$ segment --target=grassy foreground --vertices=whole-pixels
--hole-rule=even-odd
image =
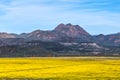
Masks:
[[[70,58],[63,57],[65,58],[60,57],[62,58],[0,58],[0,80],[120,80],[120,58],[118,57],[83,57],[76,57]]]

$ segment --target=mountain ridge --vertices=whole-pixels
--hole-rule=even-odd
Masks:
[[[78,25],[73,25],[69,23],[67,24],[60,23],[55,29],[51,30],[43,31],[45,30],[36,30],[29,33],[14,34],[13,32],[12,34],[6,33],[0,33],[0,57],[13,57],[18,56],[16,57],[22,56],[26,57],[27,56],[78,56],[83,55],[81,56],[88,55],[90,56],[95,55],[105,55],[103,56],[112,55],[120,55],[120,48],[119,50],[120,44],[120,33],[114,34],[105,35],[101,34],[99,35],[95,35],[95,36],[90,34],[80,26]],[[50,51],[50,55],[49,53]]]
[[[0,37],[1,39],[14,38],[22,38],[29,41],[34,40],[39,40],[44,41],[48,42],[46,41],[59,42],[94,42],[98,44],[101,44],[106,46],[107,45],[114,45],[119,46],[120,44],[120,33],[113,34],[103,35],[105,34],[96,35],[92,35],[90,34],[80,26],[78,25],[74,25],[70,23],[66,24],[60,23],[62,24],[60,24],[55,28],[52,30],[43,31],[45,30],[38,30],[40,29],[31,32],[29,33],[13,34],[15,33],[10,34],[5,32],[0,33]]]
[[[63,23],[60,23],[58,26],[53,29],[53,30],[40,30],[40,29],[34,30],[34,31],[30,32],[27,33],[27,32],[26,33],[19,33],[19,34],[13,32],[13,33],[8,33],[8,32],[0,32],[0,38],[3,38],[1,37],[2,34],[7,34],[9,36],[9,35],[12,35],[13,37],[8,37],[8,38],[13,38],[19,35],[28,34],[28,33],[31,33],[35,31],[43,31],[43,32],[46,32],[46,31],[54,31],[59,25],[64,25],[65,26],[65,25],[73,25],[71,23],[68,23],[68,24],[63,24]],[[112,35],[112,34],[120,34],[120,32],[116,32],[116,33],[110,33],[110,34],[102,34],[101,32],[100,34],[92,35],[93,36],[101,35],[101,34],[103,35],[106,36],[106,35]],[[87,32],[89,35],[91,35],[90,33]],[[74,25],[74,26],[79,26],[79,25]],[[83,29],[82,27],[80,26]],[[85,31],[85,30],[84,30]],[[4,37],[3,37],[4,38]],[[7,38],[7,37],[6,38]]]

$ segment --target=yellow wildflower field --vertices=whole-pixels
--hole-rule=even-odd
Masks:
[[[0,80],[120,80],[120,58],[118,57],[49,57],[41,58],[43,57],[39,57],[37,58],[0,58]]]

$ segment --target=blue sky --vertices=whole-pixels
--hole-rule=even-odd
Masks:
[[[102,33],[105,34],[117,33],[120,32],[120,0],[0,0],[0,32],[18,33],[29,32],[30,32],[37,29],[46,30],[51,30],[55,28],[58,24],[62,23],[66,24],[68,23],[77,24],[84,28],[86,30],[91,34],[94,35]]]

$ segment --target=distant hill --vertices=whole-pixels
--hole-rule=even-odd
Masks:
[[[120,46],[120,33],[117,33],[115,34],[104,35],[102,34],[95,36],[93,36],[95,42],[104,46]]]

